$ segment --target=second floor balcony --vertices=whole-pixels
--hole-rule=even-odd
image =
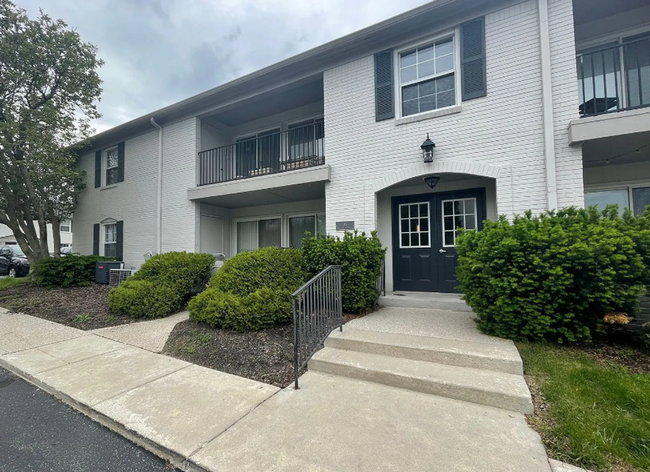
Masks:
[[[198,156],[198,186],[202,186],[284,172],[325,164],[324,119],[317,119],[307,123],[292,125],[286,130],[274,129],[237,139],[232,144],[200,152]]]
[[[584,117],[600,115],[641,108],[650,106],[650,34],[633,36],[614,43],[581,51],[577,56],[579,107],[580,116]]]

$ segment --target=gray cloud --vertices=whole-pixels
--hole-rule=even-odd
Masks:
[[[26,9],[31,16],[37,15],[39,7],[52,17],[62,19],[79,32],[83,40],[98,45],[100,57],[107,63],[100,71],[104,90],[100,106],[103,117],[95,123],[96,130],[101,131],[236,78],[248,73],[423,4],[429,0],[323,0],[319,2],[292,0],[95,0],[83,2],[76,0],[13,0],[20,7]]]

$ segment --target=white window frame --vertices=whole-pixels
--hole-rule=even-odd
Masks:
[[[101,228],[100,237],[100,256],[106,256],[105,248],[106,244],[115,244],[115,248],[117,248],[117,220],[105,220],[100,224]],[[115,241],[109,242],[106,241],[106,227],[115,225]]]
[[[255,249],[259,249],[259,220],[269,220],[280,219],[280,247],[284,247],[283,244],[284,241],[283,232],[284,223],[282,214],[273,214],[271,215],[265,215],[250,217],[237,218],[232,220],[233,226],[232,231],[233,237],[231,245],[233,255],[238,254],[237,241],[237,229],[238,223],[254,222],[258,223],[256,235],[256,245]]]
[[[109,184],[107,178],[107,174],[109,170],[115,169],[119,169],[119,153],[118,146],[113,146],[102,151],[102,186],[106,187],[116,185],[120,182],[116,182]],[[108,153],[114,151],[116,152],[118,156],[118,160],[115,167],[108,167]]]
[[[625,190],[627,191],[628,199],[628,207],[632,212],[634,209],[634,203],[633,190],[639,188],[645,188],[650,187],[650,181],[631,181],[627,181],[617,182],[600,184],[586,185],[584,191],[583,200],[586,208],[586,202],[585,198],[587,193],[595,193],[608,191]]]
[[[415,249],[432,248],[432,227],[433,217],[431,214],[431,205],[429,201],[418,201],[416,202],[404,203],[398,205],[398,215],[399,225],[398,229],[399,239],[399,245],[400,249]],[[428,216],[429,228],[427,232],[429,236],[429,241],[428,245],[424,245],[412,246],[414,245],[404,246],[402,243],[402,236],[403,234],[401,226],[402,221],[401,212],[401,208],[405,206],[418,205],[418,206],[426,203],[428,210]],[[412,233],[409,229],[409,243],[410,241],[410,235]],[[410,212],[408,221],[411,222]],[[410,223],[409,226],[410,229]]]
[[[454,218],[461,215],[455,215],[455,211],[453,215],[445,215],[444,210],[444,204],[447,202],[474,200],[474,216],[475,222],[474,229],[468,231],[478,231],[478,199],[475,197],[470,197],[468,198],[454,198],[441,201],[441,219],[440,223],[441,227],[441,242],[443,248],[452,248],[456,247],[456,234],[458,228],[454,227],[453,231],[447,231],[449,232],[453,232],[454,238],[454,243],[450,245],[446,244],[445,239],[445,233],[447,232],[445,228],[444,219],[445,217],[450,216]],[[467,217],[467,212],[466,214],[464,210],[462,216]]]
[[[395,119],[416,117],[438,112],[442,110],[448,110],[461,105],[462,101],[461,79],[460,32],[460,28],[456,28],[438,35],[414,42],[396,49],[393,54],[394,93],[395,101]],[[402,110],[402,89],[400,69],[400,60],[401,54],[407,51],[438,42],[452,37],[454,68],[453,70],[455,86],[455,104],[446,107],[438,108],[404,116]],[[451,74],[448,72],[406,83],[404,86],[412,85],[418,83],[449,75]]]
[[[286,238],[283,237],[283,242],[285,247],[291,247],[290,234],[290,219],[294,218],[309,217],[315,217],[315,229],[316,233],[313,234],[314,236],[318,234],[317,232],[318,228],[318,217],[320,216],[325,217],[325,211],[312,211],[310,212],[288,213],[285,214],[285,221],[283,225],[283,231],[285,232]],[[326,235],[326,228],[325,233]]]
[[[71,233],[72,231],[72,220],[69,219],[65,219],[61,221],[60,226],[60,232],[63,233]],[[68,227],[65,230],[64,227]]]

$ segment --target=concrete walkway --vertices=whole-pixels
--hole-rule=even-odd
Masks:
[[[545,452],[537,434],[528,428],[522,414],[507,410],[360,380],[310,371],[302,377],[300,390],[278,388],[194,365],[110,339],[28,316],[0,311],[0,365],[20,375],[98,421],[185,470],[194,471],[322,471],[335,472],[418,471],[551,472]]]
[[[170,316],[165,318],[128,324],[119,326],[96,329],[90,332],[90,333],[109,339],[140,348],[156,353],[161,353],[172,331],[177,324],[189,319],[189,312],[185,311]]]

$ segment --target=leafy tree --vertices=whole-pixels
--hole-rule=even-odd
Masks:
[[[53,227],[55,255],[59,255],[60,243],[59,223],[62,219],[70,217],[77,203],[79,192],[83,188],[82,173],[76,168],[77,154],[92,132],[90,120],[101,117],[96,107],[102,91],[97,70],[104,62],[96,57],[97,47],[82,41],[78,33],[68,28],[64,21],[51,19],[42,10],[37,18],[32,20],[9,0],[0,0],[0,221],[12,230],[19,244],[31,262],[48,256],[48,240],[46,225],[50,222]]]

